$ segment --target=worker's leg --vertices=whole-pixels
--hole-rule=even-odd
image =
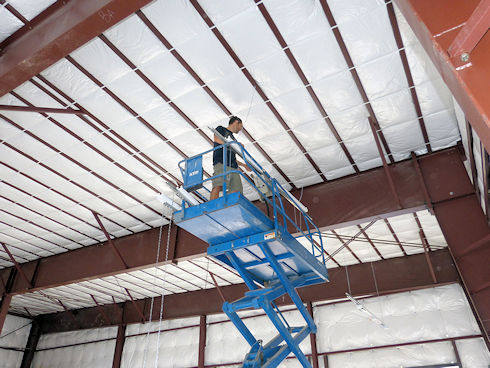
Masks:
[[[215,186],[217,187],[213,187],[210,196],[210,200],[211,200],[215,199],[219,197],[219,193],[221,192],[222,188],[222,186]]]
[[[210,196],[210,201],[219,197],[219,193],[221,192],[223,187],[224,178],[223,176],[212,179],[212,190]],[[223,174],[223,164],[219,163],[213,166],[214,171],[213,172],[213,176],[217,176],[218,175]]]
[[[229,189],[228,193],[234,192],[238,192],[243,193],[243,187],[240,173],[234,172],[230,174],[230,177],[228,181],[227,179],[227,185]],[[229,168],[232,170],[237,170],[239,169],[235,169]]]

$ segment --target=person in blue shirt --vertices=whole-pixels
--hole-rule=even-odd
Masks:
[[[235,116],[232,116],[229,121],[228,127],[219,126],[215,129],[225,138],[231,137],[236,142],[236,138],[232,135],[239,133],[243,128],[243,124],[241,119]],[[226,187],[228,193],[235,192],[243,192],[243,188],[240,176],[237,172],[226,175]],[[213,167],[214,171],[213,176],[223,174],[223,148],[220,148],[213,151]],[[243,167],[250,172],[250,169],[244,164],[237,161],[235,152],[228,147],[226,160],[227,162],[227,171],[233,170],[237,170],[239,166]],[[224,177],[223,176],[212,179],[212,190],[210,196],[210,200],[218,198],[223,187]],[[214,147],[218,147],[224,143],[214,134]]]

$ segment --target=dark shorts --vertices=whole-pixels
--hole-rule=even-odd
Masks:
[[[226,175],[226,189],[228,193],[235,192],[239,192],[243,193],[243,188],[241,178],[237,171]],[[223,174],[223,166],[222,162],[217,164],[213,166],[213,170],[214,168],[213,176]],[[212,179],[212,184],[213,188],[223,185],[224,180],[224,176],[223,176]],[[238,170],[238,168],[227,167],[227,171],[234,170]]]

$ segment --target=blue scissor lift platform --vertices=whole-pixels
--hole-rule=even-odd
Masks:
[[[222,197],[194,205],[188,205],[183,201],[181,210],[174,213],[174,220],[176,224],[209,244],[207,254],[224,263],[238,272],[250,290],[240,300],[224,303],[223,310],[235,325],[251,347],[243,363],[243,367],[277,367],[292,351],[304,367],[312,367],[298,345],[311,333],[316,333],[315,323],[305,307],[295,289],[300,287],[329,281],[320,233],[309,217],[304,211],[304,207],[293,197],[274,179],[270,177],[239,143],[233,143],[233,147],[255,174],[259,176],[270,190],[269,197],[263,196],[266,206],[273,210],[273,217],[269,217],[239,192],[227,193],[225,181]],[[251,308],[263,309],[280,334],[265,345],[256,339],[237,314],[238,311]],[[195,182],[203,183],[213,178],[196,180],[194,173],[202,173],[202,167],[197,168],[202,162],[202,156],[210,151],[183,161],[180,165],[184,180],[184,188],[193,191],[204,187]],[[291,327],[273,301],[287,293],[305,320],[305,326]],[[302,220],[304,230],[286,214],[285,205],[287,201],[295,206]],[[246,176],[236,170],[247,181],[256,189],[255,184]],[[288,226],[300,235],[295,237],[289,233]],[[307,248],[298,239],[306,239]],[[223,176],[229,175],[232,171],[224,171]],[[225,143],[226,149],[230,149],[230,143]]]

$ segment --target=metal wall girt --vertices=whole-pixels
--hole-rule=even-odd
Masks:
[[[353,296],[384,294],[407,291],[450,283],[459,281],[457,273],[448,250],[430,251],[430,257],[435,269],[438,283],[434,285],[423,253],[404,257],[393,258],[375,262],[348,266],[348,274],[344,267],[333,269],[331,273],[331,282],[297,289],[303,302],[311,302],[344,298],[349,282],[351,286],[351,292]],[[163,318],[168,319],[222,313],[222,300],[216,288],[169,295],[164,296],[164,305]],[[107,325],[98,306],[76,310],[75,319],[71,313],[63,312],[42,315],[35,318],[41,326],[43,333],[60,332],[88,328],[101,327]],[[130,301],[123,303],[106,305],[102,306],[111,319],[112,325],[135,323],[141,323],[141,317]],[[239,299],[248,289],[243,283],[228,286],[220,287],[227,301]],[[148,321],[151,299],[142,299],[136,301]],[[154,299],[152,320],[159,320],[161,297]],[[282,297],[275,302],[279,305],[288,305],[293,303],[286,295],[283,301]]]
[[[490,32],[486,33],[472,52],[468,60],[464,61],[457,56],[451,58],[448,53],[449,48],[464,25],[470,18],[479,4],[480,0],[433,0],[429,1],[423,0],[395,0],[395,3],[399,8],[464,112],[471,125],[476,131],[487,151],[490,151],[490,99],[488,99],[488,88],[490,77]]]
[[[4,54],[0,58],[0,96],[2,96],[44,70],[79,47],[152,1],[150,0],[136,0],[132,1],[120,0],[68,0],[65,5],[59,8],[41,23],[37,24],[29,31],[7,47]]]
[[[353,176],[305,188],[302,195],[302,202],[308,207],[310,215],[321,229],[336,228],[344,225],[365,222],[377,217],[384,218],[425,208],[425,199],[416,168],[410,159],[390,167],[403,209],[400,210],[394,198],[385,194],[389,192],[389,186],[383,168],[378,168]],[[36,275],[32,282],[33,288],[29,289],[25,281],[18,276],[10,293],[19,294],[83,281],[154,266],[158,240],[158,229],[153,229],[113,240],[114,244],[128,263],[129,269],[125,268],[106,242],[29,262],[20,265],[29,279]],[[473,187],[470,182],[461,159],[460,151],[455,147],[419,158],[419,162],[432,202],[438,202],[473,193]],[[169,261],[175,261],[204,256],[208,245],[187,232],[173,228],[171,234]],[[6,281],[11,268],[0,269],[0,275]],[[165,240],[168,227],[165,227],[163,236]],[[301,196],[299,192],[292,192],[297,197]],[[159,259],[164,259],[164,249]],[[292,218],[295,214],[289,213]]]

